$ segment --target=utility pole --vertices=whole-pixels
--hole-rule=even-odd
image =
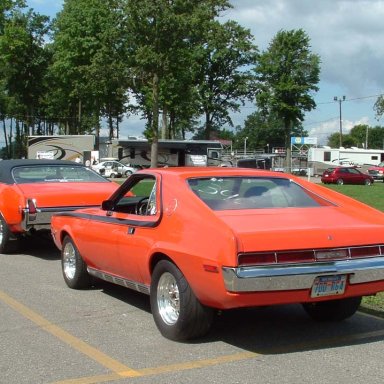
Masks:
[[[339,128],[340,132],[339,137],[339,147],[342,147],[342,108],[341,106],[342,102],[346,100],[346,96],[342,96],[342,98],[338,98],[337,96],[334,96],[334,101],[338,101],[339,103]]]

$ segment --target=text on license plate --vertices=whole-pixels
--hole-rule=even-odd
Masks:
[[[311,293],[311,297],[317,297],[333,295],[340,295],[344,293],[347,279],[347,275],[333,275],[329,276],[317,276],[312,287]]]

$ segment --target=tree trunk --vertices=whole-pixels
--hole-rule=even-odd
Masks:
[[[153,80],[153,86],[152,95],[153,99],[152,112],[153,117],[152,126],[152,134],[151,155],[151,168],[157,167],[158,163],[158,137],[159,131],[158,133],[159,127],[159,82],[158,75],[154,73]]]
[[[290,143],[291,137],[291,123],[290,121],[286,119],[285,122],[285,138],[286,158],[286,172],[292,173],[292,160],[291,155],[292,157],[291,148],[291,141]]]
[[[162,124],[161,137],[162,139],[166,139],[168,136],[168,130],[167,113],[167,108],[165,104],[163,106],[162,120]]]

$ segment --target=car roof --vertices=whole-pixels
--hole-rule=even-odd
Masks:
[[[13,168],[21,166],[33,166],[46,165],[61,166],[65,165],[70,166],[84,167],[84,165],[80,163],[77,163],[73,161],[65,160],[60,160],[38,159],[14,159],[10,160],[0,160],[0,182],[8,184],[13,184],[14,180],[11,175],[11,172]]]
[[[157,172],[163,175],[178,176],[183,178],[206,177],[232,177],[236,176],[271,177],[296,178],[290,174],[286,174],[281,172],[250,168],[228,167],[166,167],[162,168],[150,168],[138,171],[137,174]]]

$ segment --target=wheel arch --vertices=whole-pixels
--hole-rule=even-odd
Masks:
[[[150,276],[152,276],[154,269],[158,262],[163,261],[161,260],[166,260],[174,264],[180,269],[176,262],[170,257],[166,254],[162,252],[155,252],[151,257],[149,261],[149,272]]]

